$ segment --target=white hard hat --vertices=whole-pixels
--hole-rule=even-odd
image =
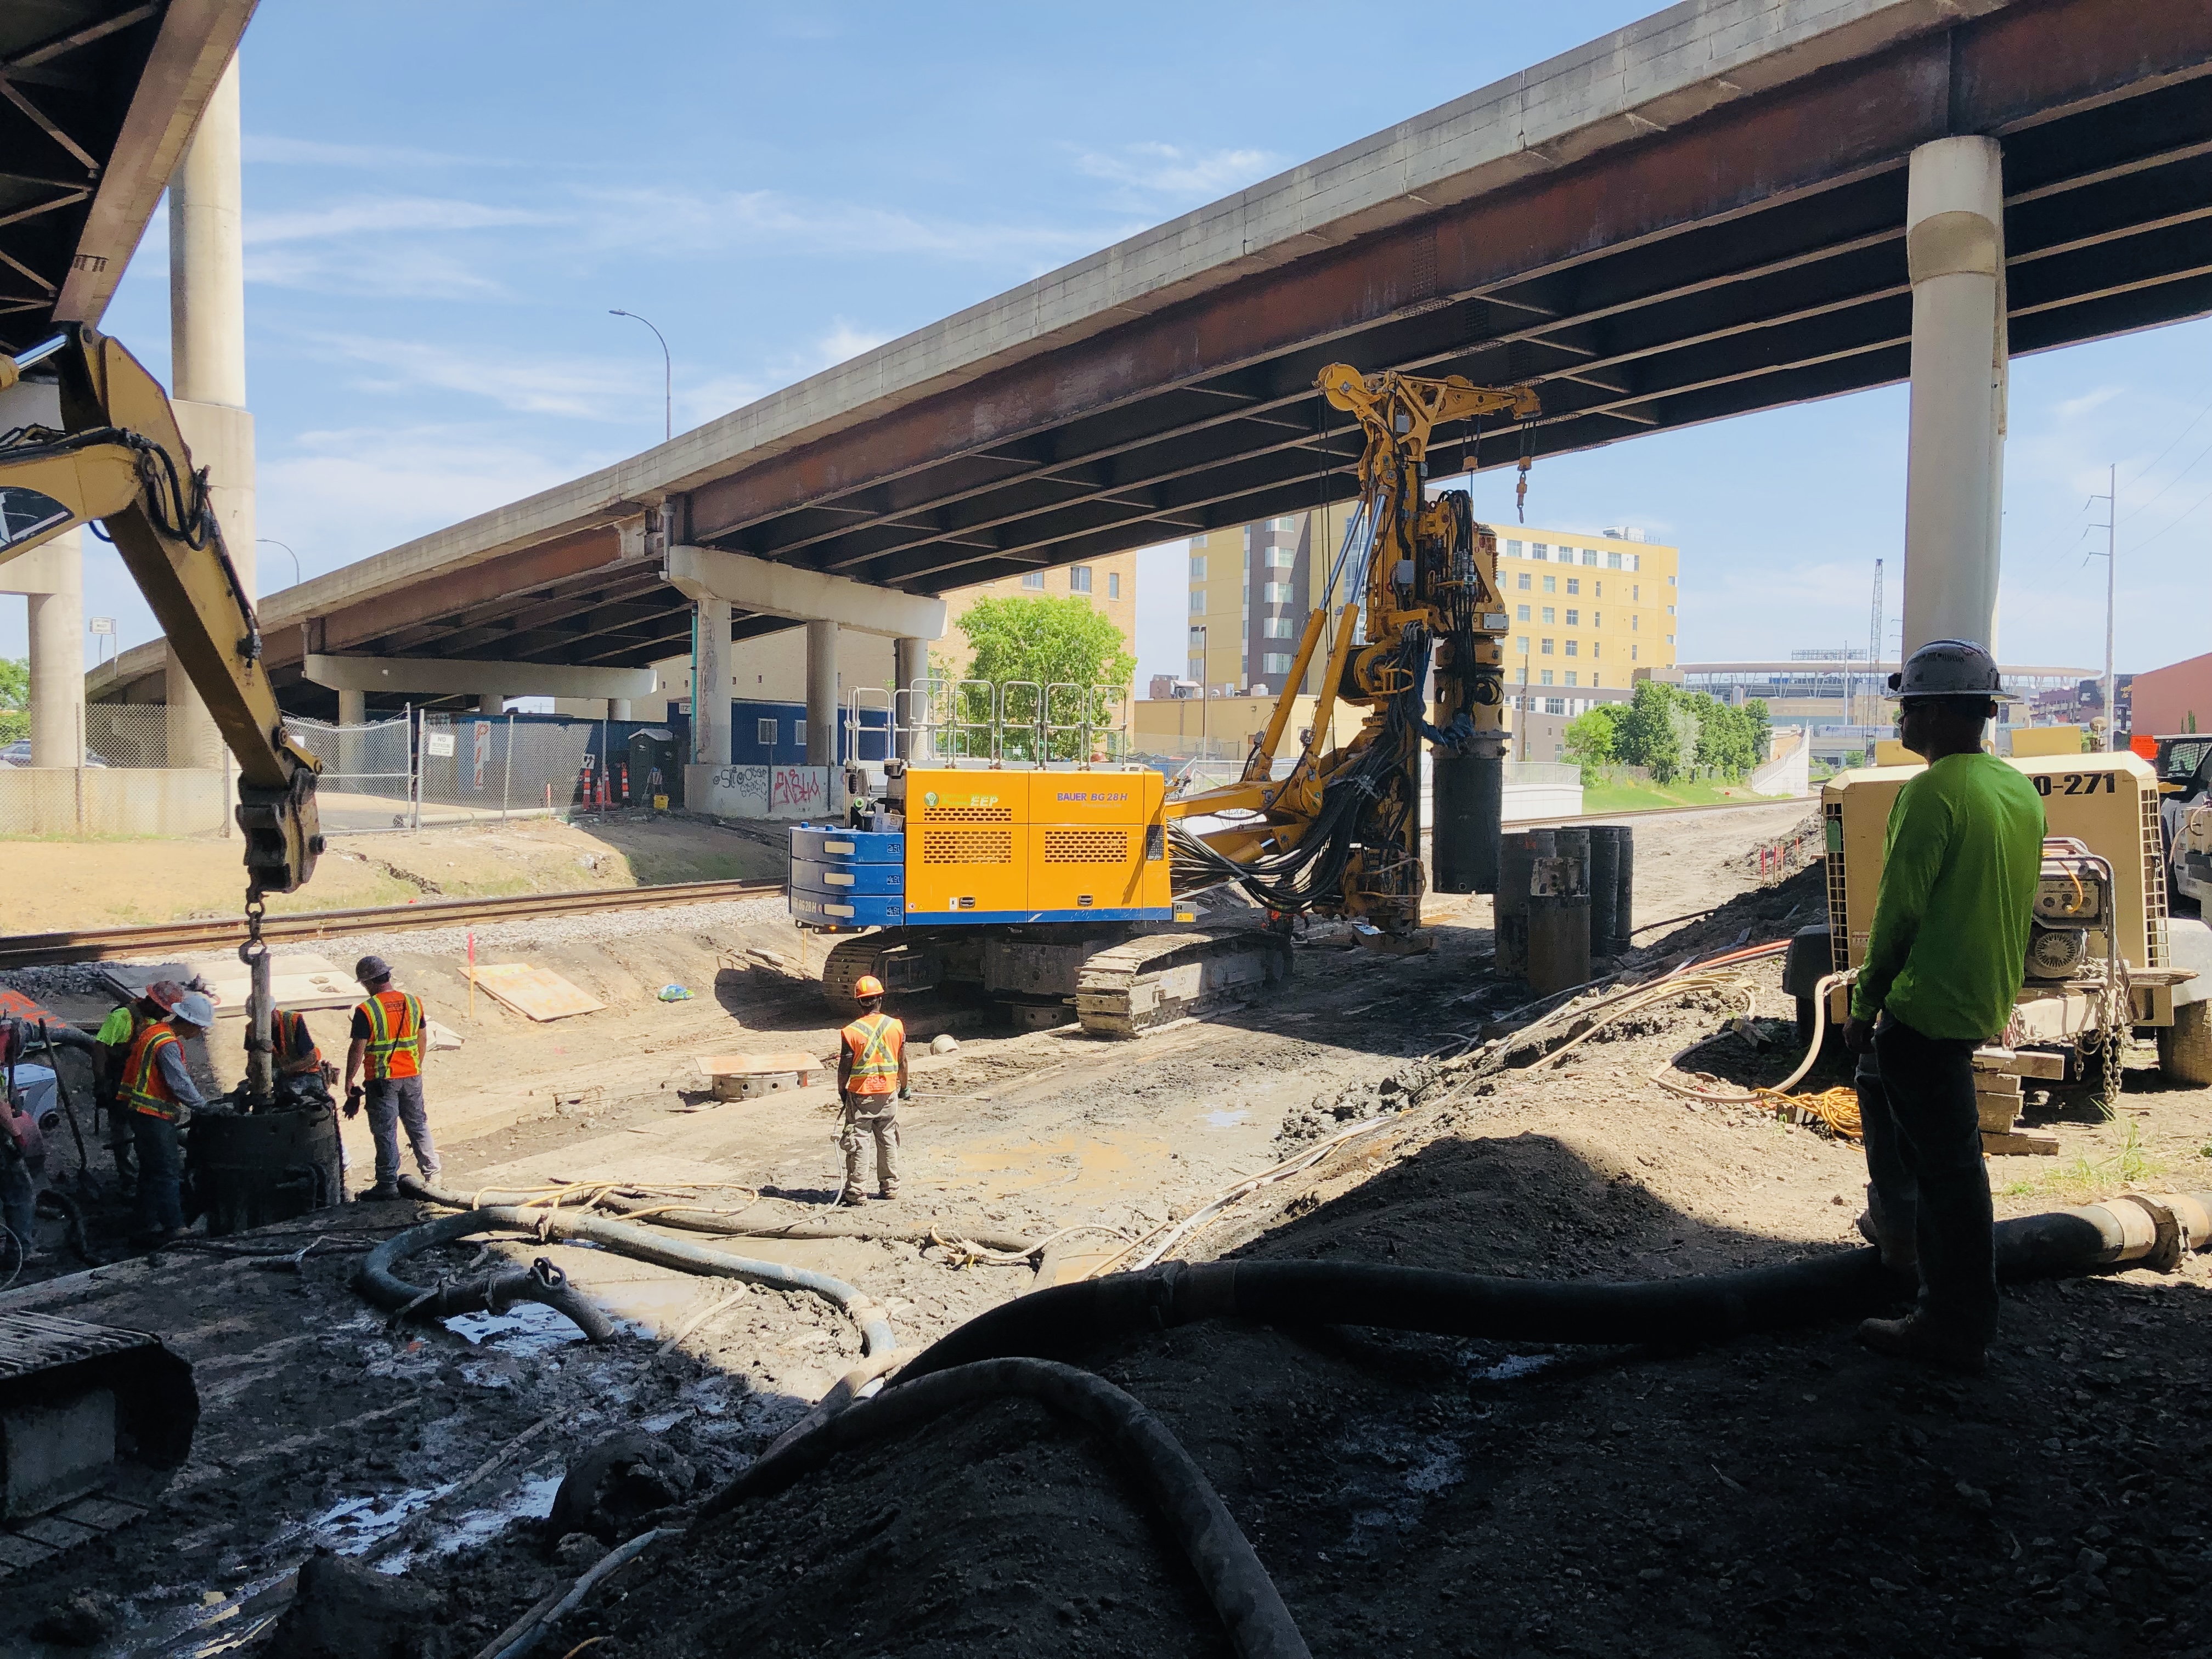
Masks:
[[[174,1016],[204,1030],[212,1029],[215,1016],[213,1001],[206,994],[192,992],[187,994],[180,1000],[173,1012]]]
[[[1976,642],[1954,639],[1930,641],[1911,654],[1900,672],[1887,678],[1890,691],[1901,698],[1945,696],[1980,696],[2000,702],[2013,700],[2002,689],[1999,669],[1990,652]]]

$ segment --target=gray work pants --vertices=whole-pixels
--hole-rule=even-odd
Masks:
[[[422,1179],[434,1182],[441,1169],[427,1118],[421,1077],[371,1080],[366,1083],[364,1103],[375,1149],[374,1181],[380,1188],[395,1184],[401,1170],[399,1130],[404,1126]]]
[[[843,1197],[854,1200],[864,1197],[865,1147],[872,1135],[875,1146],[878,1192],[884,1197],[896,1196],[899,1181],[899,1137],[895,1096],[844,1097],[842,1123],[839,1141],[845,1160]]]
[[[1930,1038],[1885,1014],[1874,1034],[1878,1074],[1869,1079],[1863,1063],[1856,1079],[1874,1207],[1879,1227],[1911,1231],[1918,1253],[1921,1315],[1970,1340],[1986,1343],[1995,1333],[1999,1304],[1994,1270],[1993,1207],[1980,1136],[1972,1068],[1975,1040]]]

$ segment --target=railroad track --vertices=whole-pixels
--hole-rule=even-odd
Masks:
[[[771,881],[707,881],[628,889],[572,890],[491,898],[432,899],[406,905],[267,915],[262,937],[271,941],[299,940],[613,910],[671,907],[771,896],[783,891],[782,883]],[[160,959],[184,951],[234,948],[247,938],[243,918],[0,937],[0,968],[130,959]]]

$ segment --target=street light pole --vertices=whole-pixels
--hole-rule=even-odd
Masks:
[[[302,580],[300,562],[296,552],[287,544],[276,538],[257,538],[257,543],[278,546],[290,556],[295,566],[295,585],[300,585]]]
[[[665,440],[672,439],[672,362],[665,337],[656,326],[642,316],[621,309],[611,309],[610,314],[640,321],[653,332],[661,347],[664,356],[665,382]]]
[[[2102,686],[2106,751],[2112,752],[2117,749],[2117,720],[2114,661],[2114,605],[2116,580],[2117,477],[2117,465],[2108,466],[2108,491],[2101,497],[2093,495],[2088,500],[2105,499],[2107,503],[2107,520],[2102,526],[2107,530],[2107,599],[2106,661]]]

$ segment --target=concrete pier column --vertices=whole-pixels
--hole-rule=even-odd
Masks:
[[[341,776],[360,774],[364,769],[364,738],[358,731],[342,729],[335,769]],[[337,693],[338,701],[338,723],[341,728],[356,728],[367,725],[366,690],[340,690]]]
[[[631,711],[631,700],[625,698],[608,698],[607,702],[607,716],[611,720],[630,720],[633,717]]]
[[[1905,655],[1933,639],[1963,637],[1996,650],[1995,625],[1999,574],[2002,448],[2006,425],[2008,361],[2001,146],[1993,137],[1962,137],[1933,141],[1913,150],[1909,161],[1906,250],[1913,298],[1903,646]]]
[[[82,764],[85,678],[80,532],[73,529],[23,559],[40,561],[46,591],[28,594],[28,737],[33,767],[74,768]]]
[[[846,802],[837,740],[840,697],[838,653],[840,627],[836,621],[815,620],[806,623],[807,765],[830,768],[829,805],[832,811],[842,811]]]
[[[238,64],[234,58],[216,86],[196,133],[170,180],[169,219],[173,369],[171,392],[179,426],[196,466],[209,468],[210,501],[249,600],[255,597],[254,442],[252,416],[246,412]],[[218,767],[223,764],[222,742],[203,702],[172,653],[166,674],[170,766]]]
[[[928,640],[913,637],[897,637],[894,642],[894,671],[896,689],[913,694],[902,699],[894,695],[894,708],[896,718],[908,724],[920,724],[927,715],[926,701],[915,689],[928,676]],[[902,759],[931,759],[932,755],[915,755],[913,732],[900,732],[896,752]]]
[[[706,597],[696,601],[696,641],[692,700],[693,756],[696,765],[725,769],[732,764],[731,629],[731,605],[726,600]]]
[[[479,692],[477,702],[477,712],[481,716],[499,717],[505,714],[506,693],[499,691]]]

